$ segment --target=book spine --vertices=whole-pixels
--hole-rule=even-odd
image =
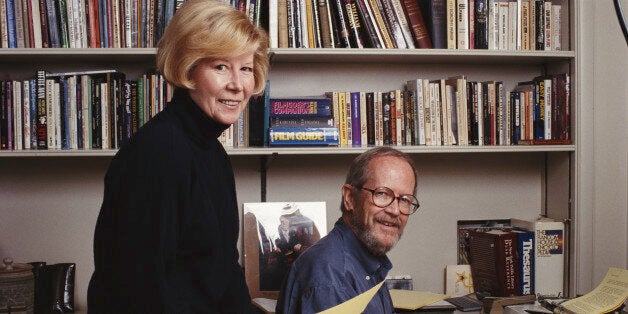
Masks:
[[[16,18],[15,5],[14,0],[6,0],[6,16],[8,43],[8,48],[17,48],[17,37],[16,22]]]
[[[404,5],[407,19],[411,27],[416,46],[419,48],[432,48],[432,44],[429,32],[425,23],[421,9],[417,1],[413,0],[402,0]]]
[[[388,24],[387,25],[390,31],[392,38],[396,45],[396,48],[404,49],[408,47],[406,43],[400,23],[396,15],[394,6],[392,0],[381,0],[384,16]]]
[[[357,0],[344,0],[345,7],[346,13],[347,11],[348,23],[352,41],[352,47],[357,48],[365,48],[364,39],[361,37],[364,32],[363,27],[358,13],[355,1]]]
[[[310,116],[295,116],[293,117],[270,117],[270,127],[334,127],[334,118],[330,117]]]
[[[456,36],[457,40],[457,49],[469,49],[469,20],[468,22],[469,15],[468,0],[456,0],[456,28],[457,32]]]
[[[348,48],[352,47],[348,20],[343,0],[333,0],[335,12],[336,28],[337,26],[340,36],[340,43],[342,48]]]
[[[48,122],[47,121],[48,117],[47,113],[46,86],[46,75],[45,71],[37,71],[37,136],[37,149],[47,149],[47,127]]]
[[[516,231],[517,237],[517,251],[518,255],[517,257],[520,262],[519,267],[519,295],[524,295],[535,294],[534,281],[534,233],[526,230]]]
[[[475,0],[474,16],[475,20],[474,22],[475,42],[475,49],[488,49],[488,13],[487,0]]]
[[[365,33],[366,42],[367,47],[374,48],[384,48],[383,43],[381,39],[381,36],[377,27],[375,24],[374,18],[370,12],[370,8],[368,8],[366,4],[367,0],[355,0],[357,11]]]
[[[396,47],[392,40],[389,28],[387,25],[383,15],[381,6],[379,0],[365,0],[365,4],[367,5],[367,9],[370,8],[372,13],[371,16],[373,16],[376,23],[376,30],[379,30],[383,42],[382,47],[388,48],[390,49]]]
[[[318,128],[302,128],[280,127],[269,128],[269,138],[271,146],[294,145],[304,145],[327,146],[337,146],[339,143],[339,138],[338,129],[334,127]]]
[[[351,117],[352,137],[352,145],[357,147],[361,146],[361,123],[360,100],[360,92],[350,92]]]
[[[328,0],[317,0],[318,8],[319,20],[321,39],[321,43],[323,48],[332,48],[332,35],[330,22],[329,7]]]
[[[269,112],[270,116],[306,115],[323,116],[332,117],[331,100],[327,98],[315,99],[299,99],[295,98],[293,99],[270,99],[269,108]]]

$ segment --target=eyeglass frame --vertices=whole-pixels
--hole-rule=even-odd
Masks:
[[[420,207],[419,201],[417,197],[411,194],[404,194],[396,196],[394,191],[386,186],[381,186],[383,187],[378,187],[371,189],[363,187],[359,187],[359,189],[364,190],[370,192],[372,201],[374,205],[380,208],[385,208],[391,204],[396,200],[397,200],[399,208],[400,213],[404,214],[409,216],[418,211]],[[389,191],[392,193],[384,193],[389,196],[392,194],[391,200],[388,204],[384,205],[378,205],[375,199],[375,192],[382,191],[380,190]],[[399,205],[399,200],[402,198],[410,199],[410,213],[404,213]],[[413,204],[412,199],[416,200],[416,207],[412,211],[412,206]]]

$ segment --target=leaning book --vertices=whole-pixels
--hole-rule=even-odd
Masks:
[[[244,242],[244,253],[245,275],[251,298],[258,298],[277,299],[283,278],[296,258],[327,233],[326,224],[326,202],[263,202],[261,203],[243,203],[244,228],[243,232]]]

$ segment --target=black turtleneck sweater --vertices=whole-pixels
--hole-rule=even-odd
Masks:
[[[88,313],[250,313],[250,298],[242,270],[238,263],[237,241],[239,232],[239,220],[234,178],[229,158],[217,138],[227,127],[211,120],[190,98],[187,90],[178,90],[169,105],[140,129],[127,145],[123,146],[113,159],[105,176],[104,198],[96,225],[94,239],[94,271],[88,289]]]

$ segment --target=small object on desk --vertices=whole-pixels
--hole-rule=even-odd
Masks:
[[[454,305],[459,310],[464,312],[473,311],[478,311],[482,309],[483,303],[476,299],[475,295],[473,293],[462,296],[449,298],[444,300]]]
[[[537,302],[533,303],[521,304],[505,306],[503,314],[529,314],[527,313],[536,314],[552,314],[552,311],[544,307],[540,303]]]

